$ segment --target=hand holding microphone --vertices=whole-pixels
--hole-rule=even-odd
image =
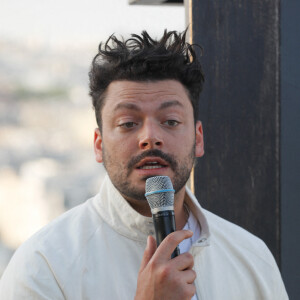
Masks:
[[[183,300],[191,299],[195,292],[194,281],[196,277],[196,272],[192,270],[194,263],[193,256],[189,253],[179,254],[177,248],[179,243],[186,239],[190,238],[193,234],[190,230],[181,230],[175,231],[174,204],[174,192],[172,184],[169,178],[165,179],[159,178],[167,176],[157,176],[150,180],[146,185],[146,196],[152,211],[157,241],[151,236],[148,237],[147,244],[142,260],[138,276],[137,288],[135,300],[158,300],[162,299]]]
[[[153,218],[154,227],[155,229],[157,246],[159,246],[165,237],[176,230],[174,210],[174,191],[172,183],[168,176],[156,176],[150,178],[146,180],[146,193],[145,195],[149,204]],[[180,253],[178,245],[171,256],[173,258],[179,255]]]

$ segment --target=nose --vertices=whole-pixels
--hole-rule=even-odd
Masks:
[[[150,149],[161,148],[163,144],[163,139],[162,139],[159,126],[155,126],[154,122],[148,121],[147,122],[146,121],[141,129],[141,131],[139,137],[139,148],[142,150],[146,150]]]

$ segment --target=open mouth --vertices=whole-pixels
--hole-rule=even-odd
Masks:
[[[148,162],[143,165],[138,167],[138,169],[148,170],[149,169],[156,169],[166,167],[166,165],[162,165],[161,163],[154,161],[152,162]]]
[[[166,162],[162,159],[158,158],[146,158],[142,160],[137,164],[136,168],[142,170],[149,170],[163,168],[168,166]]]

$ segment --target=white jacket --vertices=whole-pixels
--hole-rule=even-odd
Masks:
[[[47,299],[51,300],[66,299],[71,300],[88,299],[115,300],[113,299],[134,300],[138,272],[148,236],[154,234],[152,219],[136,213],[114,187],[107,175],[98,195],[64,214],[39,231],[18,249],[9,264],[0,282],[0,300]],[[190,251],[194,257],[197,276],[195,283],[199,300],[257,300],[262,299],[279,300],[288,299],[278,268],[270,252],[262,241],[241,228],[201,208],[193,194],[187,189],[187,204],[200,223],[201,229],[200,239],[193,245]]]

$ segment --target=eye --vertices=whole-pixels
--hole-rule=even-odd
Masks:
[[[118,125],[118,126],[125,129],[130,129],[136,126],[138,124],[134,122],[126,122],[124,123]]]
[[[175,120],[168,120],[163,123],[164,124],[168,126],[173,127],[174,127],[178,125],[179,124],[181,123]]]

